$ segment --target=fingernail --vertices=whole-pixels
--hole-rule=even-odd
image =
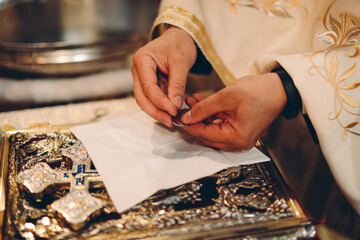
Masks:
[[[164,123],[167,127],[172,128],[172,124],[167,122],[164,122]]]
[[[186,114],[185,113],[181,119],[182,122],[184,123],[188,123],[191,119],[191,111],[188,111]]]
[[[181,109],[183,101],[182,102],[182,98],[181,96],[177,96],[173,98],[172,97],[172,101],[174,104],[178,109]]]
[[[223,119],[216,119],[212,121],[212,124],[222,124],[224,122]]]

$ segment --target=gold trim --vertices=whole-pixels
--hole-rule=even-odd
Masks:
[[[203,23],[193,14],[179,7],[175,6],[171,6],[164,9],[155,20],[151,33],[153,33],[152,36],[154,36],[158,26],[164,23],[170,24],[175,26],[182,27],[189,31],[193,35],[194,39],[205,56],[211,64],[225,85],[227,85],[235,81],[236,77],[229,71],[221,59],[213,46],[209,36]]]
[[[4,217],[6,198],[6,186],[7,170],[7,166],[8,152],[7,150],[9,146],[8,138],[9,136],[6,132],[2,132],[1,136],[0,145],[0,174],[0,240],[2,237],[2,231],[4,223]]]
[[[278,0],[267,0],[253,1],[246,0],[248,1],[240,0],[224,0],[224,1],[229,3],[231,13],[237,14],[237,6],[248,7],[254,8],[270,17],[276,16],[281,17],[292,17],[288,11],[288,9],[290,9],[294,7],[298,7],[305,11],[305,18],[309,15],[307,10],[304,6],[300,5],[301,0],[292,0],[288,1]]]

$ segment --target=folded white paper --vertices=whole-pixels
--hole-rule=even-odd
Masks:
[[[122,212],[139,203],[159,190],[171,188],[215,173],[226,168],[246,164],[251,164],[270,160],[256,148],[249,151],[235,152],[218,151],[204,146],[195,141],[190,135],[178,128],[170,129],[158,123],[142,112],[121,116],[113,119],[71,128],[72,132],[82,141],[91,157],[96,168],[102,177],[106,188],[118,212]]]

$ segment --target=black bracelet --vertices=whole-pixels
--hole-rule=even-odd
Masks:
[[[203,54],[201,50],[196,43],[197,56],[196,60],[194,64],[190,70],[191,73],[208,75],[211,73],[212,69],[212,65],[211,65]]]
[[[297,89],[294,84],[292,79],[286,71],[285,71],[281,66],[276,68],[271,71],[277,73],[281,80],[287,97],[287,102],[282,113],[285,118],[288,119],[292,119],[296,117],[301,109],[302,105],[302,103],[300,95]]]

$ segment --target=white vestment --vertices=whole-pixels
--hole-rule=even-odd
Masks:
[[[322,151],[334,176],[345,195],[356,211],[360,214],[360,67],[360,0],[354,0],[233,0],[164,0],[161,5],[159,13],[152,30],[152,38],[157,37],[161,32],[165,24],[174,25],[188,32],[224,83],[226,85],[246,75],[267,73],[280,64],[292,78],[301,96],[303,104],[303,112],[307,113],[316,131]]]

